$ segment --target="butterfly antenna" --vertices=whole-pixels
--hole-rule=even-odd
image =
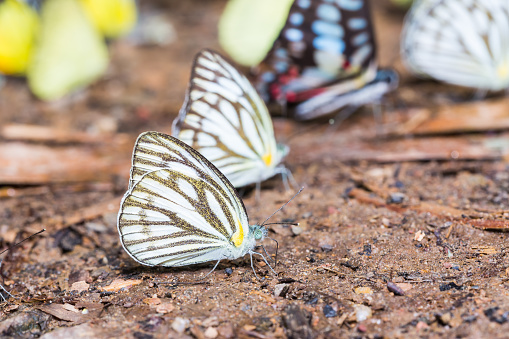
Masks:
[[[271,215],[262,223],[261,222],[260,226],[264,226],[267,221],[273,216],[287,205],[296,197],[301,193],[304,188],[305,187],[301,187],[299,191],[289,200],[284,204],[277,210]]]
[[[46,231],[46,229],[42,229],[42,230],[33,234],[26,238],[11,246],[6,248],[6,249],[1,252],[0,251],[0,255],[9,250],[19,245],[27,240],[28,240],[33,237],[45,231]]]
[[[272,223],[267,223],[263,224],[264,226],[267,225],[286,225],[299,226],[300,224],[301,223],[293,222],[276,222]]]

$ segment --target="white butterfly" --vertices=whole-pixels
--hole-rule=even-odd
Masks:
[[[267,229],[262,225],[249,225],[245,206],[235,189],[225,176],[211,163],[197,151],[174,137],[156,132],[147,132],[140,135],[136,142],[133,154],[130,187],[122,200],[118,218],[118,229],[123,247],[130,256],[139,263],[150,266],[163,266],[172,267],[188,265],[216,260],[216,267],[221,259],[236,259],[248,254],[253,255],[258,253],[272,270],[264,255],[254,250],[257,241],[263,240],[267,235]]]
[[[415,3],[406,19],[402,37],[402,56],[409,69],[417,74],[431,77],[452,84],[484,90],[500,90],[509,88],[509,0],[422,0]]]
[[[287,146],[276,144],[272,122],[266,106],[247,78],[215,51],[204,49],[195,58],[190,82],[185,101],[176,120],[174,121],[172,135],[178,138],[198,151],[221,171],[235,187],[241,187],[261,182],[279,173],[283,175],[285,184],[287,174],[292,181],[291,173],[280,163],[290,150]]]

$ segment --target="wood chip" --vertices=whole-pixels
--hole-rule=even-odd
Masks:
[[[476,228],[484,230],[500,231],[505,232],[509,231],[509,220],[489,220],[479,219],[475,219],[473,220],[468,220],[467,223]]]
[[[399,126],[388,134],[395,135],[406,135],[410,134],[419,135],[432,135],[471,132],[491,131],[509,129],[509,112],[507,108],[509,104],[509,98],[492,100],[484,100],[465,103],[440,105],[432,109],[426,108],[411,109],[408,113],[413,116],[408,122]]]
[[[32,185],[38,184],[78,182],[101,181],[110,180],[112,175],[126,175],[129,171],[130,165],[130,149],[125,146],[120,148],[110,147],[97,148],[80,146],[51,146],[18,142],[5,142],[0,144],[0,158],[2,162],[0,169],[0,184]]]

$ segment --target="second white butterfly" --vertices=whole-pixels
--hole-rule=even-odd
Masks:
[[[290,150],[286,145],[276,144],[272,121],[266,106],[248,79],[218,53],[205,49],[196,56],[185,101],[177,118],[174,122],[172,134],[198,151],[216,166],[231,182],[236,188],[259,183],[277,174],[292,175],[281,163]]]

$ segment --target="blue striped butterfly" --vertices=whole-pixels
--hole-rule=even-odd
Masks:
[[[451,84],[483,90],[491,90],[496,91],[509,88],[509,0],[427,0],[415,2],[405,21],[402,37],[401,53],[404,61],[409,69],[414,73],[419,75],[433,78]]]
[[[216,268],[221,259],[237,259],[247,254],[251,256],[259,254],[272,270],[264,255],[255,251],[256,242],[264,239],[267,235],[267,230],[264,226],[267,220],[259,225],[249,225],[245,207],[236,190],[226,177],[210,162],[196,150],[174,137],[159,132],[147,132],[140,135],[136,142],[133,153],[130,186],[122,201],[118,217],[118,228],[121,242],[126,252],[135,260],[143,265],[172,267],[183,266],[212,261],[218,261],[210,273]]]
[[[364,0],[295,0],[290,8],[286,22],[272,48],[262,62],[255,68],[257,88],[266,101],[281,101],[295,104],[295,117],[300,120],[307,120],[323,116],[348,106],[358,107],[364,104],[379,100],[383,95],[396,87],[398,82],[398,75],[392,70],[378,70],[376,59],[376,49],[368,1]]]
[[[215,51],[205,49],[198,53],[194,61],[190,82],[185,101],[178,116],[174,122],[172,134],[198,151],[218,168],[236,188],[261,182],[279,173],[292,179],[291,173],[280,163],[290,150],[287,146],[276,144],[271,118],[265,105],[247,78]]]

